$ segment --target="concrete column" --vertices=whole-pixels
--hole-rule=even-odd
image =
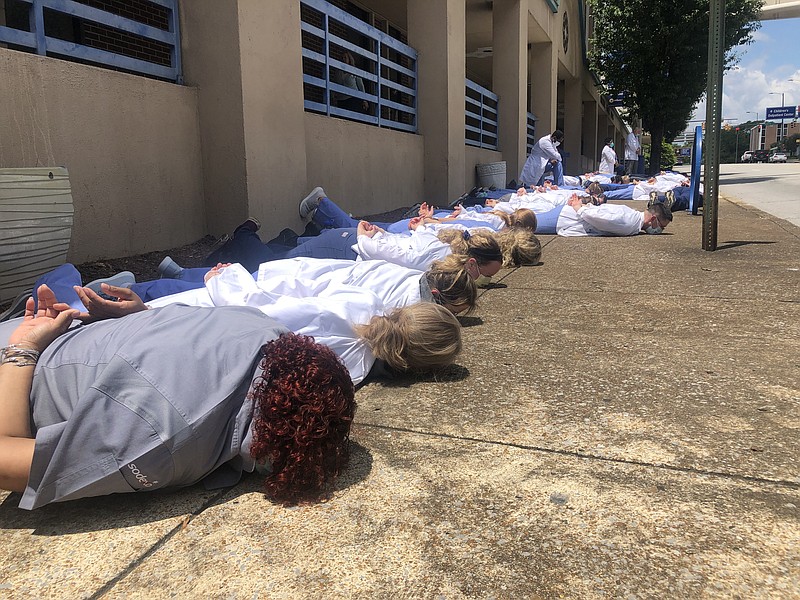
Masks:
[[[418,73],[418,129],[425,141],[424,191],[426,199],[435,203],[450,201],[463,193],[466,163],[465,146],[465,3],[461,0],[440,0],[434,3],[427,0],[407,0],[408,43],[419,52]]]
[[[596,102],[592,101],[584,102],[582,125],[583,153],[583,170],[590,170],[594,164],[594,157],[599,155],[600,148],[598,146],[597,132],[598,122],[598,107]]]
[[[530,93],[532,112],[538,117],[537,128],[537,138],[556,129],[557,85],[557,54],[551,42],[533,44],[529,53],[529,65]]]
[[[198,89],[198,107],[202,153],[202,169],[207,231],[215,235],[228,232],[247,217],[246,159],[245,155],[241,68],[240,61],[238,3],[234,0],[180,0],[182,54],[185,84]]]
[[[493,7],[493,92],[499,96],[499,148],[507,164],[507,179],[515,178],[521,170],[526,158],[527,93],[528,53],[527,48],[528,24],[527,3],[520,0],[495,0]]]
[[[250,215],[262,220],[266,236],[288,224],[299,224],[296,205],[307,190],[299,4],[294,0],[273,0],[268,3],[227,0],[182,0],[180,4],[185,83],[198,89],[199,118],[202,144],[204,190],[208,231],[216,236],[228,232]]]
[[[582,116],[582,89],[581,80],[577,78],[572,78],[565,81],[564,98],[564,130],[565,138],[564,142],[565,150],[571,155],[565,161],[564,168],[566,173],[571,175],[576,174],[581,170],[582,162],[581,156]]]
[[[597,148],[595,153],[592,157],[594,166],[592,170],[596,170],[599,165],[601,152],[603,147],[603,142],[609,134],[610,123],[606,114],[607,113],[601,112],[598,115],[597,140]]]
[[[295,0],[270,0],[270,2],[239,1],[239,16],[241,61],[248,204],[249,213],[262,220],[264,235],[270,236],[288,225],[299,225],[298,202],[316,185],[324,182],[307,182],[305,119],[303,88],[302,46],[300,23],[300,3]]]

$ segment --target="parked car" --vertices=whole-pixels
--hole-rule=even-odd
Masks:
[[[787,156],[783,151],[777,151],[770,154],[769,159],[768,159],[770,163],[776,163],[780,162],[785,163],[787,160]]]
[[[753,153],[754,152],[747,150],[749,151],[745,151],[741,157],[741,162],[745,163],[750,162],[752,161]]]
[[[746,151],[742,156],[742,162],[755,163],[768,162],[769,156],[769,151],[765,149],[761,150],[750,150]]]

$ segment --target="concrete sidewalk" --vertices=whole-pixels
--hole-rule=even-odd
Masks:
[[[0,497],[0,598],[87,597],[350,598],[798,598],[800,588],[800,228],[753,209],[721,201],[718,252],[700,250],[701,218],[679,213],[665,235],[593,239],[544,237],[543,265],[501,272],[503,287],[485,291],[477,315],[463,319],[466,350],[455,367],[439,378],[368,384],[360,390],[353,461],[331,502],[288,510],[265,502],[252,478],[228,492],[212,494],[195,487],[175,493],[99,498],[26,512],[16,509],[17,495]]]

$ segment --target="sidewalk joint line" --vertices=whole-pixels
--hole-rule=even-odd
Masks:
[[[163,546],[173,537],[187,526],[196,517],[203,513],[206,509],[213,505],[234,488],[225,488],[208,499],[196,510],[191,513],[172,529],[162,536],[158,541],[138,557],[133,559],[123,570],[88,597],[89,600],[95,600],[100,598],[111,591],[114,587],[131,573],[136,568]]]
[[[776,480],[753,476],[664,464],[659,464],[627,459],[608,457],[574,451],[508,442],[488,440],[479,438],[442,433],[437,433],[407,428],[359,422],[354,425],[376,429],[415,434],[425,436],[480,443],[491,445],[515,448],[550,454],[557,454],[575,458],[590,459],[614,463],[668,470],[678,472],[710,476],[727,479],[731,479],[764,484],[777,485],[794,489],[800,489],[800,483],[780,479]]]

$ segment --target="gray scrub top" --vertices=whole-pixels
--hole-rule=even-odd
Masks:
[[[260,347],[287,330],[257,309],[246,307],[195,307],[173,305],[70,330],[55,340],[42,354],[35,370],[31,396],[32,429],[35,435],[35,448],[28,485],[19,506],[30,510],[49,503],[99,495],[190,485],[219,470],[231,472],[222,483],[236,483],[243,467],[240,452],[252,419],[252,402],[247,397],[261,357]]]

